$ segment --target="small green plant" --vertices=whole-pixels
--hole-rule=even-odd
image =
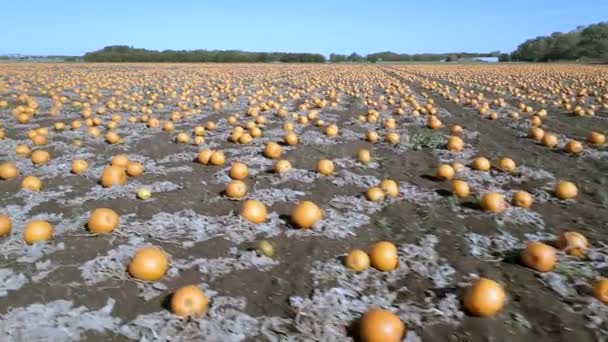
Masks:
[[[425,130],[420,130],[404,135],[400,144],[400,148],[407,149],[419,150],[423,148],[427,148],[436,149],[442,146],[446,143],[445,137],[441,134],[427,129],[423,129]]]

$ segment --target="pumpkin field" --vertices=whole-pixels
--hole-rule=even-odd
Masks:
[[[9,63],[0,63],[0,341],[411,341],[608,341],[608,264],[608,67],[599,65],[565,64],[169,64]]]

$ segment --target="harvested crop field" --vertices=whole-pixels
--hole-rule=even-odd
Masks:
[[[608,69],[604,66],[515,64],[499,65],[436,65],[85,64],[0,63],[0,340],[7,341],[364,341],[369,334],[390,342],[379,330],[392,331],[395,340],[419,341],[606,341],[608,334],[608,264]],[[397,321],[365,319],[374,308]],[[194,284],[180,295],[175,291]]]

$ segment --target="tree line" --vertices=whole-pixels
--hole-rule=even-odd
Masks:
[[[501,53],[497,51],[486,53],[470,53],[466,52],[433,54],[429,53],[411,54],[401,54],[388,51],[361,55],[355,52],[349,55],[331,53],[328,60],[322,54],[312,53],[260,52],[251,52],[236,50],[169,50],[159,51],[135,48],[123,45],[107,46],[100,50],[86,53],[83,59],[88,62],[215,62],[230,63],[234,62],[251,63],[270,63],[274,62],[293,63],[323,63],[328,61],[333,63],[350,62],[357,63],[368,62],[372,63],[383,62],[423,62],[454,61],[479,57],[498,57],[500,61],[523,61],[538,62],[587,59],[608,61],[608,22],[602,22],[586,26],[580,26],[568,33],[555,32],[548,36],[541,36],[527,40],[518,46],[516,50],[511,53]]]
[[[523,61],[540,62],[564,60],[572,60],[587,59],[608,61],[608,22],[602,22],[586,26],[579,26],[574,30],[567,32],[555,32],[548,36],[541,36],[527,40],[518,46],[516,50],[509,55],[501,55],[501,61]]]
[[[158,51],[135,48],[127,46],[118,45],[116,46],[107,46],[100,50],[84,54],[84,60],[88,62],[219,62],[232,63],[236,62],[263,63],[277,62],[292,63],[321,63],[326,61],[325,57],[320,54],[309,53],[255,52],[249,52],[237,50],[200,50],[180,51],[170,50]]]

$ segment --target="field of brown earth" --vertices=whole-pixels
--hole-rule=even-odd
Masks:
[[[523,64],[473,65],[88,64],[0,63],[0,340],[5,341],[521,341],[606,341],[608,337],[608,279],[608,214],[608,68],[604,66]]]

